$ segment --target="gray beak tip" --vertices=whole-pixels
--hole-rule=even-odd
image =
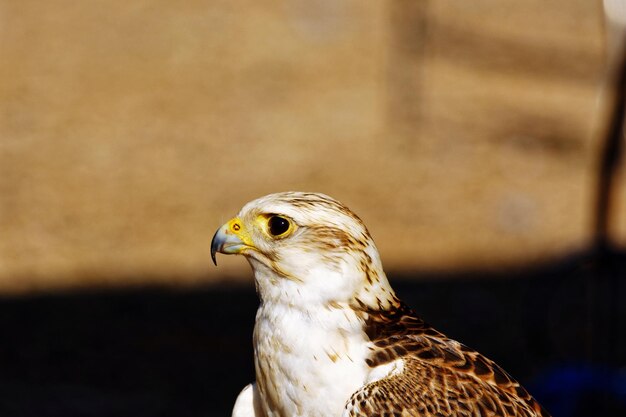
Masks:
[[[218,234],[219,230],[218,228],[218,232],[216,232],[212,239],[211,244],[211,258],[215,266],[217,266],[216,256],[216,252],[219,250],[220,242],[216,241],[216,237]]]

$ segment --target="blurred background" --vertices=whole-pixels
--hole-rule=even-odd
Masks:
[[[358,1],[354,0],[192,1],[0,1],[0,415],[5,416],[228,416],[238,391],[253,379],[251,335],[257,303],[250,267],[241,257],[221,257],[219,269],[210,264],[209,243],[214,230],[250,200],[271,192],[294,190],[325,192],[345,203],[364,220],[379,247],[385,268],[399,295],[439,329],[492,357],[525,384],[554,416],[626,416],[626,289],[626,172],[614,169],[599,183],[615,99],[614,76],[620,60],[621,21],[604,12],[625,8],[621,0],[590,0]],[[607,210],[598,210],[603,183],[611,198]]]

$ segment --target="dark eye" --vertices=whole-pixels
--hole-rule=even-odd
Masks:
[[[282,235],[288,231],[290,227],[290,222],[286,218],[276,215],[269,218],[268,223],[268,229],[270,234],[274,236],[278,236]]]

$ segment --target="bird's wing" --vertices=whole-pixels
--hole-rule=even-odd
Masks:
[[[376,415],[429,417],[466,416],[536,417],[547,416],[536,402],[524,391],[523,397],[496,386],[485,382],[469,374],[454,371],[447,367],[429,364],[417,358],[409,357],[404,359],[404,368],[401,373],[370,383],[353,394],[346,406],[344,417],[363,417]]]
[[[537,403],[531,395],[496,364],[479,353],[453,340],[449,339],[426,324],[404,305],[400,305],[393,313],[369,314],[368,333],[375,347],[368,362],[369,367],[373,367],[400,360],[400,370],[364,386],[352,395],[345,408],[343,417],[357,417],[377,415],[386,415],[402,417],[415,416],[425,417],[436,416],[442,417],[453,416],[549,417],[548,413]]]

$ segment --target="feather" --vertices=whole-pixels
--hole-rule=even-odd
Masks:
[[[397,298],[385,275],[376,246],[363,222],[344,205],[326,195],[314,193],[287,192],[268,195],[246,204],[237,216],[219,228],[211,243],[211,257],[217,252],[244,255],[251,264],[260,301],[253,338],[255,357],[256,382],[249,385],[238,397],[233,413],[235,417],[422,416],[494,416],[549,417],[547,413],[525,389],[496,364],[479,353],[444,335],[427,324]]]

